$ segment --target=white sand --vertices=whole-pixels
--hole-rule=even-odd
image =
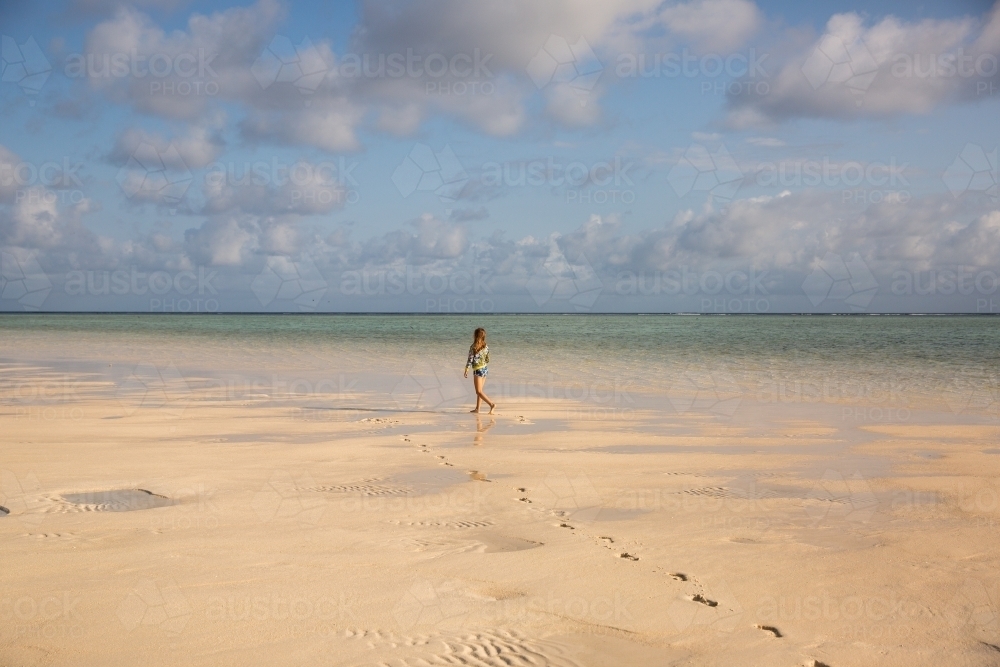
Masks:
[[[311,396],[308,404],[249,394],[232,401],[193,391],[180,403],[142,405],[98,382],[74,378],[73,400],[25,400],[69,377],[43,368],[5,367],[0,501],[11,513],[1,518],[0,665],[552,665],[1000,665],[1000,457],[996,423],[973,415],[944,415],[912,410],[888,424],[845,416],[842,406],[764,405],[732,420],[699,410],[594,410],[553,399],[506,401],[493,418],[459,411],[381,412],[318,409],[351,406],[351,399]]]

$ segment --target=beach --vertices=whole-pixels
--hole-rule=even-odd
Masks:
[[[759,665],[763,666],[984,665],[1000,663],[1000,360],[995,319],[982,317],[282,316],[24,315],[0,315],[0,495],[3,586],[0,590],[0,664],[7,665],[522,665]],[[472,382],[461,377],[473,327],[487,327],[492,357],[486,391],[498,404],[495,414],[472,415]]]

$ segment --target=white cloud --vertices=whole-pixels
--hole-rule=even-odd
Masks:
[[[69,9],[73,14],[84,15],[103,15],[108,14],[126,5],[148,9],[154,9],[168,11],[172,11],[189,4],[190,0],[130,0],[126,3],[126,0],[71,0]]]
[[[219,163],[212,165],[206,173],[203,185],[205,204],[202,214],[213,215],[238,212],[261,216],[290,214],[309,215],[326,213],[343,208],[349,196],[348,179],[338,172],[338,166],[332,163],[315,163],[300,161],[281,169],[259,173],[253,171],[253,165],[246,163]]]
[[[695,0],[687,3],[680,3],[664,8],[659,17],[662,22],[672,33],[691,40],[703,51],[727,51],[739,48],[752,35],[758,30],[762,22],[762,16],[755,3],[745,0]]]
[[[745,140],[745,142],[753,146],[769,148],[774,147],[783,147],[786,145],[785,141],[774,137],[750,137]]]
[[[260,248],[265,229],[257,217],[245,215],[233,215],[208,219],[200,228],[188,230],[185,234],[185,251],[199,264],[218,266],[240,266],[249,263]]]
[[[270,140],[293,145],[313,146],[332,153],[360,150],[360,143],[355,132],[357,124],[361,121],[364,111],[344,97],[323,97],[309,101],[311,106],[283,111],[265,111],[253,112],[239,124],[244,137],[252,141]]]
[[[449,116],[492,136],[511,136],[523,131],[529,122],[530,97],[541,94],[546,116],[572,128],[595,124],[601,120],[601,99],[607,89],[590,85],[600,79],[600,53],[607,59],[620,49],[639,49],[651,32],[706,48],[734,49],[759,27],[759,10],[750,0],[693,0],[662,7],[660,0],[553,0],[540,4],[531,0],[425,0],[401,5],[378,0],[363,2],[359,21],[344,53],[335,54],[328,39],[306,39],[312,75],[307,86],[295,88],[277,72],[276,79],[266,63],[276,63],[274,40],[289,41],[278,33],[284,10],[275,0],[259,0],[255,5],[208,14],[192,13],[184,29],[167,32],[135,7],[123,5],[88,33],[84,53],[67,59],[67,72],[74,71],[115,102],[130,105],[140,112],[194,122],[222,102],[236,102],[246,114],[240,126],[246,139],[312,146],[331,152],[359,150],[358,128],[374,117],[373,127],[398,135],[413,134],[433,113]],[[537,90],[525,70],[543,47],[553,39],[593,48],[587,90],[559,79]],[[386,66],[388,58],[416,54],[420,70],[446,66],[440,74],[393,74]],[[116,58],[143,71],[155,66],[169,71],[160,76],[113,73]]]
[[[795,117],[858,118],[927,113],[942,105],[986,99],[983,86],[996,88],[1000,78],[997,73],[1000,50],[1000,3],[982,19],[929,19],[908,23],[890,15],[873,25],[866,25],[862,17],[855,13],[835,14],[829,20],[823,35],[779,61],[776,55],[772,60],[778,71],[770,80],[768,94],[744,94],[745,88],[729,97],[728,124],[733,127],[761,126]]]
[[[250,69],[283,13],[276,0],[259,0],[254,6],[231,8],[211,15],[191,14],[186,30],[164,31],[147,16],[132,8],[121,6],[113,17],[96,25],[87,36],[84,54],[66,59],[67,74],[74,78],[84,78],[94,88],[105,92],[113,101],[130,104],[140,111],[171,118],[192,120],[200,116],[216,99],[234,99],[245,100],[262,91]]]
[[[202,168],[217,160],[225,148],[225,144],[218,131],[204,125],[189,125],[183,135],[169,139],[157,134],[150,133],[140,128],[127,128],[120,133],[108,158],[115,164],[125,164],[128,160],[142,144],[152,145],[161,156],[176,155],[176,163],[165,165],[169,168],[181,170]],[[171,145],[175,150],[171,151]]]
[[[409,225],[414,231],[404,228],[365,241],[360,247],[355,261],[367,264],[387,265],[399,260],[420,263],[436,260],[454,259],[460,257],[468,247],[467,233],[463,225],[442,221],[429,214],[424,214]]]

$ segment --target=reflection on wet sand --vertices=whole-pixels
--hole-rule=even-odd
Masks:
[[[474,445],[482,445],[484,442],[485,433],[495,426],[496,422],[495,417],[490,416],[485,424],[481,415],[476,414],[476,420],[477,424],[476,433],[474,437]]]

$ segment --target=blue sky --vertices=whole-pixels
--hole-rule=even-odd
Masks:
[[[997,202],[1000,10],[986,2],[755,3],[750,0],[505,2],[306,3],[71,0],[65,3],[6,3],[0,10],[4,70],[0,93],[0,244],[4,254],[1,310],[556,312],[1000,312],[1000,209]],[[393,58],[410,59],[410,74],[392,73]]]

